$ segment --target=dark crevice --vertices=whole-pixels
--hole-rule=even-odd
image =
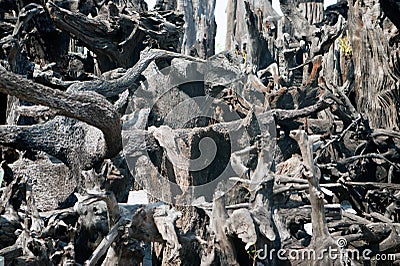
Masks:
[[[7,95],[0,93],[0,124],[3,125],[6,123],[6,118],[7,100]]]

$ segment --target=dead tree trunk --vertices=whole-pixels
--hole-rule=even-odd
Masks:
[[[216,0],[157,0],[155,9],[162,11],[171,10],[175,10],[183,14],[185,23],[184,26],[184,31],[180,41],[181,45],[180,50],[183,54],[194,56],[204,59],[208,58],[215,54],[215,47],[216,25],[214,12]]]
[[[181,52],[188,55],[197,56],[204,59],[208,58],[215,54],[215,45],[216,25],[214,12],[216,0],[177,0],[177,10],[178,10],[184,13],[184,17],[185,23],[183,36],[181,40]]]
[[[272,7],[271,3],[267,1],[251,1],[229,0],[227,8],[227,24],[226,49],[234,51],[243,58],[243,63],[249,65],[250,69],[254,67],[256,71],[263,69],[270,65],[275,59],[275,48],[274,41],[276,37],[277,29],[277,23],[280,17]]]
[[[366,114],[370,122],[371,127],[378,128],[384,128],[399,129],[400,125],[399,111],[399,73],[395,71],[398,60],[398,47],[390,44],[390,33],[395,34],[395,27],[388,17],[385,17],[380,3],[373,1],[349,1],[349,34],[351,42],[352,57],[354,64],[355,93],[357,109]]]

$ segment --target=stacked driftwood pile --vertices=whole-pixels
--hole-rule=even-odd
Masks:
[[[228,265],[341,264],[392,265],[400,262],[400,151],[399,89],[400,71],[398,1],[342,1],[324,12],[322,1],[280,1],[283,18],[272,9],[270,1],[228,1],[228,20],[227,51],[213,56],[216,27],[213,13],[215,1],[158,1],[155,11],[148,11],[145,1],[24,1],[0,0],[0,163],[0,254],[8,265],[75,265],[137,265],[149,263],[168,265]],[[176,164],[175,158],[202,158],[201,139],[212,139],[217,149],[214,159],[204,168],[194,170],[184,163]],[[189,112],[205,107],[195,101],[201,96],[208,100],[208,113],[187,121],[187,114],[175,111],[180,102],[190,101]],[[151,203],[143,205],[127,201],[129,192],[142,186],[150,192]],[[196,188],[209,183],[215,184],[204,195]],[[211,183],[228,168],[228,179]],[[328,249],[335,249],[338,256],[329,256]]]

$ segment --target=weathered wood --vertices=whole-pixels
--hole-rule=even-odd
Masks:
[[[294,139],[298,142],[300,147],[303,159],[303,163],[305,168],[303,174],[307,179],[309,183],[310,189],[310,201],[312,205],[312,215],[314,243],[320,238],[325,239],[330,237],[326,223],[323,204],[323,193],[320,188],[316,168],[314,164],[313,157],[313,152],[307,134],[303,131],[292,132]]]
[[[177,50],[177,38],[179,36],[182,23],[176,14],[170,12],[165,14],[165,17],[157,13],[152,13],[148,14],[144,13],[140,15],[135,12],[128,14],[119,14],[119,11],[115,4],[111,3],[104,7],[103,13],[94,18],[89,18],[83,14],[69,11],[59,7],[51,2],[47,2],[47,8],[57,27],[73,35],[81,41],[92,51],[96,53],[99,66],[101,72],[105,72],[118,67],[129,68],[133,66],[139,59],[140,53],[145,47],[142,43],[145,41],[146,35],[150,35],[157,44],[159,48]]]
[[[244,66],[249,65],[249,70],[254,67],[256,70],[266,68],[272,63],[275,57],[274,52],[275,53],[273,39],[276,29],[276,24],[280,17],[272,7],[271,3],[268,1],[238,1],[234,0],[228,1],[227,12],[227,22],[226,49],[233,50],[242,58]]]
[[[37,84],[27,79],[4,70],[0,69],[0,74],[2,78],[0,81],[0,91],[19,98],[25,100],[33,102],[37,104],[45,105],[60,110],[58,114],[81,120],[102,130],[107,144],[107,152],[108,156],[115,156],[121,149],[121,133],[119,115],[111,104],[102,97],[92,92],[69,92],[67,93]]]
[[[256,257],[260,250],[297,249],[301,252],[313,248],[316,252],[338,247],[336,240],[342,237],[348,244],[344,249],[373,250],[372,257],[381,253],[399,255],[400,189],[400,138],[397,113],[399,66],[399,22],[397,1],[342,1],[324,11],[322,0],[280,1],[284,17],[277,15],[269,1],[229,0],[227,10],[228,20],[227,51],[215,56],[215,0],[158,0],[155,10],[148,12],[144,0],[30,2],[25,0],[0,0],[0,92],[7,95],[0,108],[4,112],[0,135],[0,173],[5,175],[0,185],[0,252],[10,264],[136,264],[185,265],[279,265],[283,263],[301,265],[334,265],[342,262],[325,256],[322,260],[297,260],[286,254],[286,262],[276,255],[264,260]],[[184,112],[172,112],[183,100],[194,102],[198,95],[214,101],[210,118],[178,123],[187,116]],[[198,162],[203,160],[200,142],[205,137],[212,138],[218,147],[215,162],[203,171],[194,171],[186,159]],[[123,204],[132,185],[132,178],[136,180],[134,188],[145,185],[152,203],[147,205]],[[213,185],[208,196],[192,187],[216,181],[214,174],[231,166],[226,182]],[[191,72],[204,78],[204,82],[187,80]],[[227,111],[236,113],[235,118],[225,121]],[[167,90],[159,101],[143,106]],[[196,106],[189,105],[184,111],[190,113]],[[234,138],[228,136],[227,131],[238,133]],[[212,70],[202,74],[203,67]]]
[[[184,33],[181,42],[181,52],[188,55],[197,56],[204,59],[208,58],[215,54],[215,44],[216,28],[215,15],[214,15],[216,0],[181,0],[177,2],[177,10],[184,11],[184,18],[185,22],[184,27]]]
[[[371,126],[378,128],[388,128],[399,129],[398,104],[398,81],[399,77],[391,69],[390,62],[390,54],[392,50],[387,41],[385,30],[388,26],[388,23],[380,24],[381,9],[380,4],[373,1],[349,1],[349,35],[351,42],[352,56],[354,64],[354,68],[355,88],[357,108],[364,111],[367,115]]]
[[[214,196],[213,207],[211,217],[210,226],[210,230],[213,235],[215,235],[213,241],[216,247],[215,251],[219,258],[221,263],[227,265],[238,265],[236,257],[236,252],[232,242],[227,236],[225,232],[225,223],[228,217],[224,204],[224,197],[218,190]]]

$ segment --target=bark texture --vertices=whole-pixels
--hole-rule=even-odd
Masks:
[[[325,9],[321,0],[281,1],[282,17],[273,9],[271,1],[249,0],[228,0],[226,50],[215,56],[215,0],[158,0],[154,9],[149,11],[144,0],[114,1],[27,1],[0,0],[0,256],[4,257],[6,265],[312,265],[397,265],[400,260],[400,139],[398,109],[399,93],[399,2],[394,0],[382,1],[356,0],[342,1]],[[353,253],[367,251],[371,259],[346,256],[329,257],[328,249]],[[292,253],[307,255],[311,249],[317,257],[295,257]]]

